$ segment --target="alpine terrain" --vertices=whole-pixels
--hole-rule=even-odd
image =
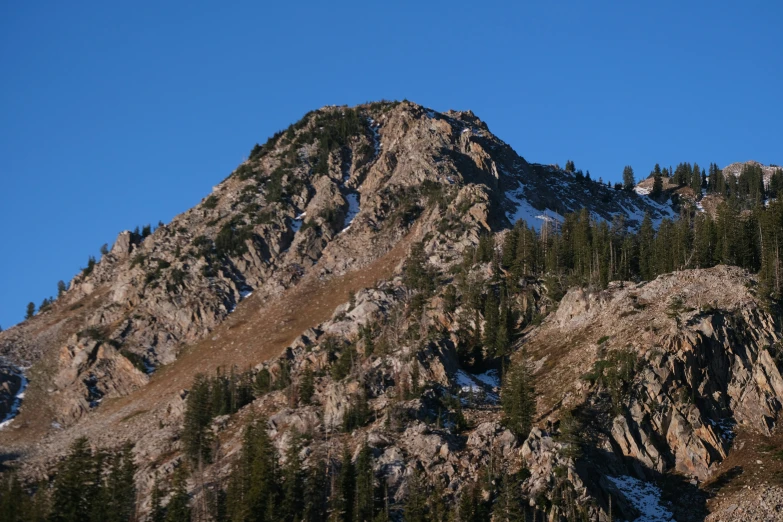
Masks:
[[[352,107],[328,106],[312,112],[250,151],[249,157],[196,206],[166,223],[123,232],[52,298],[28,307],[28,319],[0,334],[0,519],[10,521],[512,521],[741,521],[783,519],[783,343],[782,323],[783,169],[751,162],[704,168],[690,163],[654,168],[638,183],[630,166],[619,184],[605,183],[567,161],[564,167],[528,163],[471,112],[437,112],[410,102],[381,102]]]

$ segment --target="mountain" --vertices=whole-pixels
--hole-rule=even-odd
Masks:
[[[704,262],[696,236],[682,252],[670,228],[688,234],[689,220],[674,221],[686,209],[667,192],[655,201],[642,190],[616,190],[574,169],[528,163],[469,111],[440,113],[406,101],[318,109],[251,150],[249,157],[195,207],[154,229],[120,233],[112,248],[72,280],[65,292],[27,321],[0,333],[0,353],[9,364],[1,373],[0,416],[9,418],[0,432],[1,461],[18,472],[27,488],[51,478],[54,503],[65,486],[59,481],[80,436],[97,450],[113,452],[132,442],[139,515],[150,515],[156,484],[181,481],[197,519],[216,518],[223,490],[232,521],[249,506],[238,492],[250,444],[271,444],[282,465],[302,459],[303,488],[344,479],[349,468],[370,469],[364,481],[386,500],[363,505],[359,481],[351,503],[329,488],[329,512],[334,516],[356,503],[358,516],[412,517],[418,503],[435,520],[439,498],[462,509],[496,510],[516,508],[561,519],[635,517],[645,508],[692,521],[724,506],[707,498],[733,494],[746,477],[720,467],[742,442],[745,462],[782,443],[775,428],[783,400],[781,335],[772,243],[764,241],[729,267],[718,253]],[[772,204],[758,220],[761,231],[780,229],[778,205]],[[268,484],[268,498],[284,499],[296,473]],[[303,515],[290,504],[265,499],[293,517]],[[172,486],[163,493],[171,511],[179,490]],[[727,255],[736,242],[720,229]],[[765,476],[773,477],[780,465],[770,460]],[[434,492],[417,501],[416,490]],[[777,495],[774,485],[758,494]]]

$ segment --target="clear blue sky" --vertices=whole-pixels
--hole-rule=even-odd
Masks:
[[[529,7],[496,7],[494,2],[364,2],[1,2],[0,17],[0,323],[5,328],[21,320],[26,303],[55,294],[57,280],[69,280],[104,243],[111,244],[119,230],[169,219],[197,203],[245,157],[252,146],[320,105],[407,98],[438,110],[471,109],[528,161],[563,164],[569,158],[596,177],[618,180],[625,164],[646,175],[656,161],[664,165],[685,161],[728,163],[753,159],[766,163],[783,163],[783,53],[783,9],[779,2],[526,2]]]

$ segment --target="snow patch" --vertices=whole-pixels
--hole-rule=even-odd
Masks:
[[[351,226],[354,219],[360,210],[359,201],[359,197],[358,193],[353,192],[346,195],[345,198],[348,203],[348,209],[345,218],[345,226],[341,232],[348,230]]]
[[[433,119],[435,118],[435,113],[433,110],[429,109],[425,109],[426,114],[428,118]]]
[[[533,226],[536,230],[540,231],[544,223],[552,223],[557,222],[561,223],[565,220],[561,215],[554,211],[548,209],[542,210],[535,209],[527,200],[522,197],[524,190],[524,185],[521,185],[521,189],[514,193],[506,193],[507,198],[516,206],[516,210],[506,213],[507,218],[513,224],[520,220],[525,221],[528,226]]]
[[[156,371],[156,367],[154,365],[150,364],[146,357],[142,359],[142,363],[144,366],[146,375],[150,375],[152,374]]]
[[[303,223],[303,220],[306,215],[306,212],[304,212],[293,218],[291,225],[291,228],[294,233],[298,232],[300,230]]]
[[[638,186],[635,186],[633,190],[639,195],[646,196],[650,194],[651,193],[651,189]]]
[[[380,124],[373,119],[371,117],[368,121],[370,130],[372,134],[374,150],[375,150],[375,157],[377,158],[381,151],[381,142],[378,130],[380,128]]]
[[[501,383],[499,373],[497,370],[489,370],[489,371],[479,374],[474,375],[473,377],[483,383],[493,388],[499,388]]]
[[[18,414],[22,402],[25,396],[25,391],[28,385],[28,381],[24,373],[24,368],[17,368],[15,367],[13,371],[16,376],[21,379],[20,387],[15,396],[13,402],[9,411],[0,423],[0,430],[2,430],[11,423]]]
[[[491,403],[498,403],[499,397],[494,393],[487,391],[487,386],[493,389],[499,387],[499,380],[496,370],[491,370],[482,374],[474,375],[466,372],[462,370],[458,370],[454,375],[454,379],[461,392],[467,394],[480,400],[482,399]],[[469,402],[463,400],[463,404]]]
[[[651,483],[639,480],[630,476],[619,476],[617,477],[607,477],[620,491],[624,496],[642,515],[633,522],[666,522],[673,521],[673,514],[660,504],[661,491],[658,487]]]
[[[455,375],[455,379],[457,384],[463,392],[476,393],[484,389],[468,374],[462,370],[458,370]]]

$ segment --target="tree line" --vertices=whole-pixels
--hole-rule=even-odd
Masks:
[[[684,211],[678,220],[662,219],[656,230],[651,218],[646,214],[637,232],[627,227],[621,215],[611,223],[593,218],[586,209],[576,213],[566,214],[562,223],[546,222],[540,232],[520,221],[506,236],[499,253],[489,256],[499,271],[507,274],[509,282],[519,281],[525,275],[558,277],[566,286],[590,285],[604,289],[611,280],[650,280],[661,274],[689,268],[707,268],[720,264],[735,265],[758,274],[763,298],[780,300],[783,285],[781,279],[781,251],[783,247],[783,201],[774,201],[765,206],[757,205],[751,210],[743,209],[742,205],[729,200],[719,204],[714,219],[708,212],[696,213]],[[492,242],[491,236],[485,241]]]

